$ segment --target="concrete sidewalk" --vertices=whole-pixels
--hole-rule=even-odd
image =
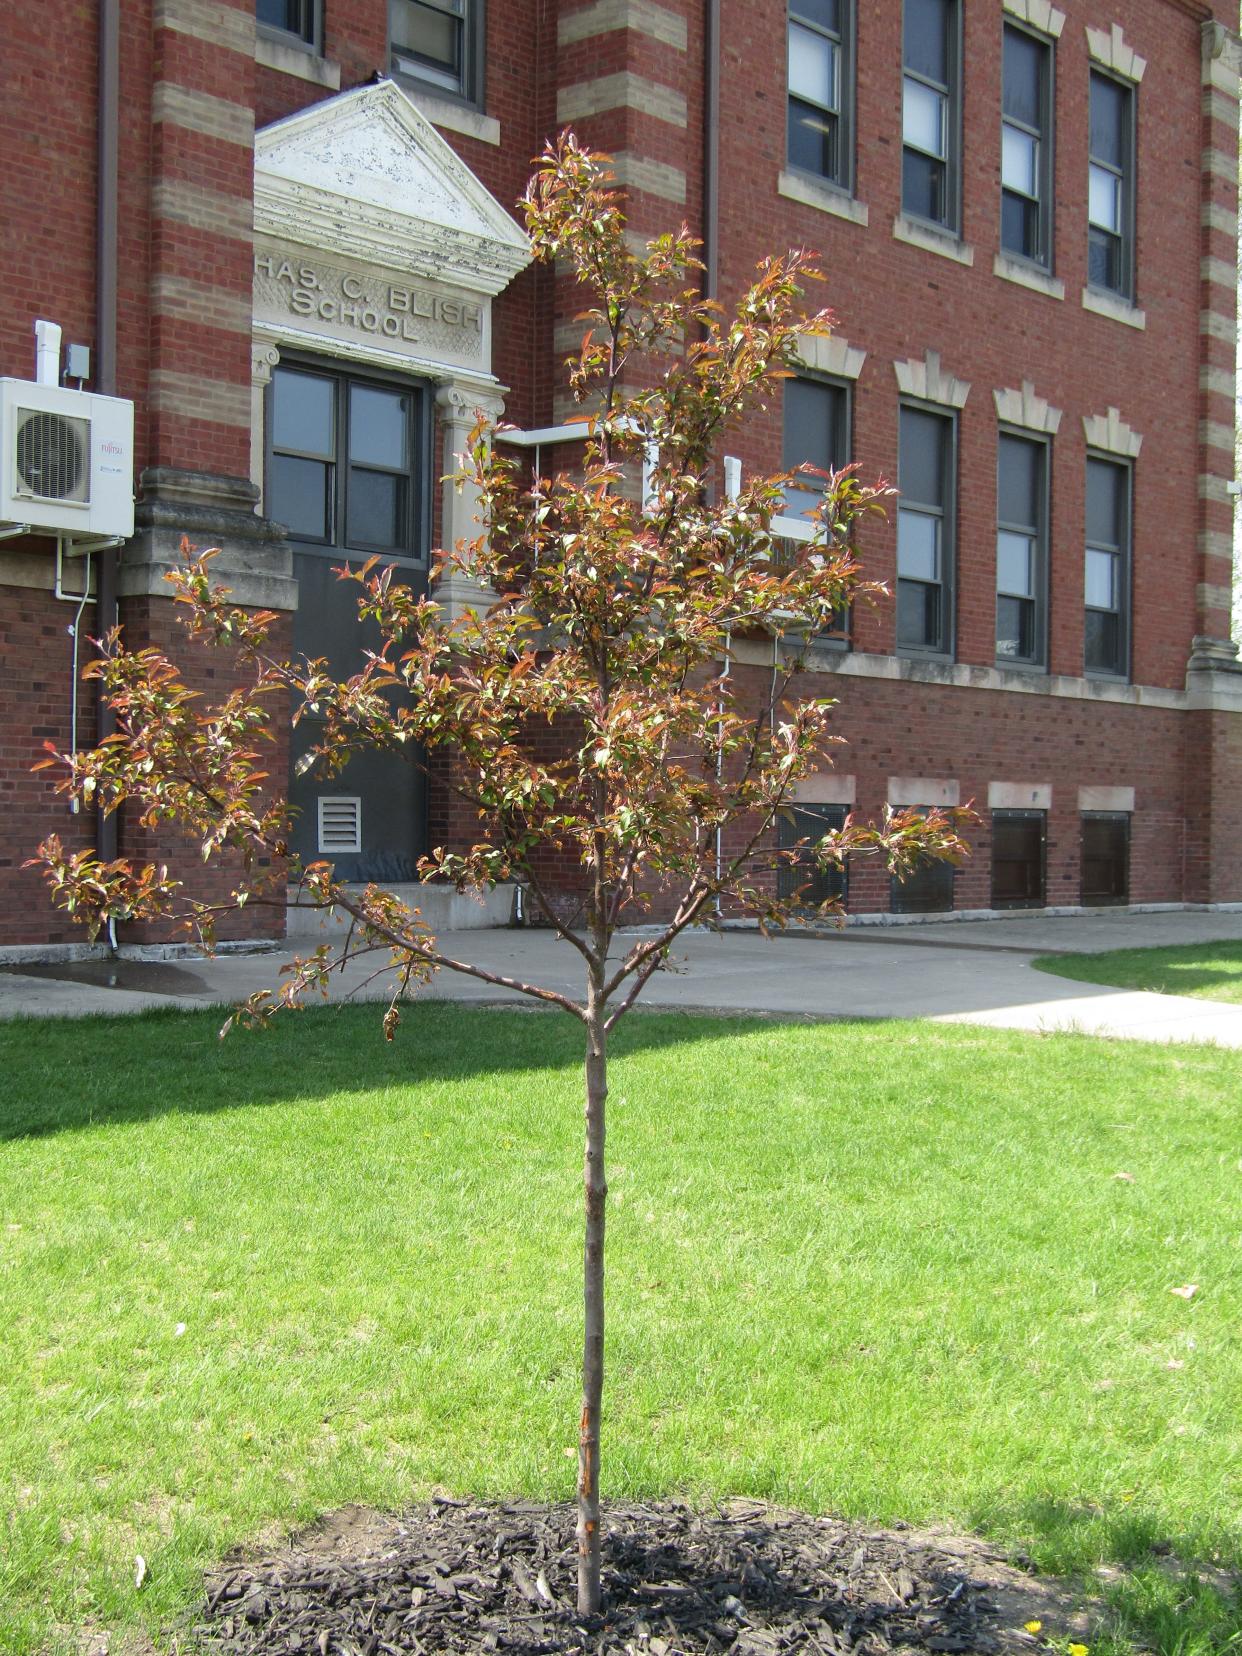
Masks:
[[[767,941],[753,931],[695,932],[678,941],[668,970],[659,972],[643,995],[645,1005],[836,1018],[923,1018],[1040,1031],[1064,1030],[1158,1041],[1207,1041],[1242,1048],[1242,1007],[1195,999],[1125,991],[1062,979],[1036,970],[1030,962],[1040,954],[1242,939],[1242,912],[1172,912],[1059,917],[1037,914],[974,922],[933,921],[897,927],[856,926],[824,936],[793,934]],[[181,962],[105,961],[0,971],[0,1017],[132,1012],[160,1006],[190,1008],[236,1003],[259,988],[277,986],[286,952],[271,950]],[[440,942],[468,962],[508,975],[519,975],[576,996],[581,992],[581,960],[573,948],[546,931],[470,931],[444,935]],[[456,973],[440,972],[423,997],[478,1002],[521,998],[503,989]],[[334,997],[387,998],[390,978],[362,987],[376,963],[356,963],[335,980]]]

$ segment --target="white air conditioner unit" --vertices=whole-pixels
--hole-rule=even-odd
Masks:
[[[5,378],[0,379],[0,522],[28,524],[33,532],[50,532],[75,538],[129,537],[134,531],[134,410],[132,402],[52,385]]]

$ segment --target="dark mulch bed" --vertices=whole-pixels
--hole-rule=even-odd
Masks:
[[[751,1503],[735,1503],[709,1514],[674,1503],[608,1506],[604,1541],[605,1616],[586,1622],[574,1610],[576,1571],[573,1508],[521,1502],[490,1507],[437,1500],[424,1510],[394,1518],[350,1508],[301,1538],[284,1555],[224,1567],[213,1576],[193,1634],[198,1646],[221,1656],[392,1656],[426,1652],[595,1653],[599,1656],[667,1656],[713,1652],[759,1656],[788,1651],[876,1656],[892,1650],[992,1653],[1036,1648],[1022,1621],[1039,1617],[1046,1636],[1080,1632],[1084,1623],[1057,1589],[1011,1567],[978,1540],[931,1533],[869,1530]]]

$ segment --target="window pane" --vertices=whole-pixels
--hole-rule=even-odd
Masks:
[[[1095,609],[1112,610],[1117,608],[1117,560],[1114,554],[1088,548],[1086,555],[1085,584],[1085,603]]]
[[[902,206],[904,211],[938,224],[946,224],[948,220],[946,164],[908,149],[903,149]]]
[[[278,368],[272,376],[272,441],[275,448],[296,450],[330,459],[335,453],[335,382],[324,377]]]
[[[352,461],[403,470],[407,467],[409,450],[407,422],[408,398],[400,393],[355,384],[350,391],[350,457]]]
[[[941,588],[937,585],[927,584],[912,580],[899,580],[897,595],[897,629],[899,646],[937,650],[941,649],[944,643],[941,624]]]
[[[310,7],[302,0],[256,0],[256,18],[258,22],[282,31],[292,33],[303,39],[310,39],[309,22]]]
[[[1031,537],[1003,530],[997,535],[997,591],[1011,596],[1027,598],[1034,598],[1035,540]]]
[[[354,467],[350,472],[349,482],[347,544],[351,546],[399,549],[404,543],[403,524],[404,478]]]
[[[1117,612],[1091,609],[1085,612],[1085,638],[1084,657],[1086,670],[1119,674],[1125,671],[1121,648],[1121,617]]]
[[[945,481],[948,434],[948,421],[943,417],[904,406],[900,411],[899,444],[899,490],[904,499],[942,508],[945,503]]]
[[[1042,446],[1029,440],[1001,435],[998,450],[998,520],[1007,524],[1027,526],[1034,531],[1042,521]]]
[[[837,115],[792,98],[789,102],[788,141],[788,157],[790,165],[839,182],[837,140]]]
[[[841,31],[841,11],[840,0],[793,0],[790,9],[793,14],[819,26],[839,36]]]
[[[906,78],[903,90],[903,142],[926,153],[943,159],[946,153],[946,98],[923,83]]]
[[[904,0],[904,66],[946,86],[949,82],[949,29],[952,12],[952,0]]]
[[[1037,139],[1024,131],[1005,125],[1002,129],[1002,185],[1034,198],[1039,192],[1039,148]]]
[[[276,521],[285,524],[293,538],[308,538],[320,541],[331,540],[330,509],[330,466],[322,461],[272,454],[268,476],[267,515]]]
[[[1035,663],[1039,654],[1036,636],[1036,606],[1033,599],[998,594],[997,605],[997,638],[996,651],[998,659],[1026,663]]]
[[[1041,129],[1043,125],[1042,96],[1043,67],[1047,48],[1019,30],[1006,27],[1004,31],[1003,92],[1003,113],[1033,128]]]
[[[1089,153],[1093,159],[1107,163],[1119,170],[1125,169],[1125,109],[1127,94],[1118,83],[1092,72],[1090,92],[1090,138]]]
[[[458,88],[462,80],[463,0],[448,7],[437,4],[426,4],[419,0],[392,0],[390,8],[390,25],[392,48],[398,57],[407,60],[411,69],[444,86]]]
[[[1005,250],[1033,260],[1040,258],[1039,231],[1039,204],[1027,197],[1004,192],[1002,196],[1001,217],[1001,243]]]
[[[1122,289],[1121,270],[1121,238],[1109,232],[1092,227],[1089,236],[1089,250],[1088,279],[1091,286],[1120,293]]]
[[[940,519],[904,508],[898,510],[898,571],[901,576],[932,582],[940,580]]]
[[[1115,233],[1121,230],[1121,181],[1118,176],[1092,163],[1089,170],[1089,219],[1091,224]]]
[[[1122,509],[1124,500],[1124,468],[1106,461],[1089,460],[1087,465],[1086,538],[1092,545],[1120,547],[1123,543]]]
[[[834,43],[821,34],[791,23],[788,32],[788,83],[790,93],[809,102],[834,110],[838,110],[838,50]]]
[[[783,402],[783,465],[787,470],[806,461],[824,470],[839,468],[846,460],[845,454],[839,452],[844,410],[844,392],[838,387],[822,384],[812,380],[795,378],[785,382]]]

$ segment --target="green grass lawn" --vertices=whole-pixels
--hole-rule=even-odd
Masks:
[[[1044,957],[1032,962],[1038,969],[1054,975],[1100,984],[1242,1004],[1242,942],[1218,942],[1118,950],[1092,954],[1070,954]]]
[[[1242,1058],[1233,1053],[922,1025],[803,1025],[648,1014],[628,1020],[611,1074],[608,1372],[603,1483],[612,1496],[745,1494],[844,1515],[975,1526],[1063,1572],[1117,1558],[1138,1569],[1115,1593],[1117,1628],[1093,1646],[1191,1656],[1225,1649],[1242,1623],[1214,1592],[1175,1586],[1152,1559],[1169,1548],[1188,1562],[1242,1563],[1242,1167],[1237,1104]],[[0,1651],[68,1650],[81,1624],[160,1630],[192,1604],[204,1564],[348,1500],[397,1507],[431,1491],[570,1496],[578,1387],[581,1127],[579,1030],[560,1015],[428,1006],[411,1012],[388,1048],[373,1008],[310,1013],[219,1043],[215,1015],[0,1024],[0,1511]]]

